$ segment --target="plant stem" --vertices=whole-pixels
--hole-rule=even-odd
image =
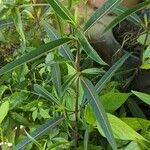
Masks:
[[[77,149],[78,145],[78,134],[79,136],[78,131],[78,117],[79,107],[78,109],[79,101],[79,75],[76,81],[76,97],[75,112],[75,149]],[[76,57],[76,67],[77,73],[80,73],[80,56],[81,58],[80,53],[80,48],[78,43],[78,45]]]

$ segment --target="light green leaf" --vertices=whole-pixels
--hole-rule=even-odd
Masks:
[[[118,5],[122,0],[107,0],[102,6],[97,9],[86,23],[83,29],[85,32],[91,27],[92,27],[95,22],[100,19],[105,15],[109,13],[112,9]]]
[[[1,104],[0,109],[0,125],[4,119],[7,115],[9,110],[9,103],[10,102],[6,101],[5,102]]]
[[[102,74],[106,72],[101,68],[99,69],[100,68],[90,68],[83,70],[82,73],[87,74]]]
[[[138,39],[137,40],[140,44],[144,45],[145,43],[145,39],[147,35],[147,33],[140,35]],[[146,45],[150,45],[150,34],[148,34],[147,41],[146,40]],[[150,49],[150,48],[149,47],[149,49]]]
[[[0,69],[0,75],[1,75],[9,71],[10,71],[15,68],[23,64],[31,61],[36,59],[40,57],[49,51],[55,48],[56,48],[61,45],[65,43],[70,41],[72,39],[68,38],[61,38],[63,39],[59,39],[48,43],[43,45],[35,50],[32,51],[24,55],[18,59],[6,65]]]
[[[45,89],[39,85],[38,84],[34,84],[34,89],[39,95],[53,103],[57,105],[59,105],[60,104],[58,100],[56,98],[51,95],[51,93],[50,93]]]
[[[149,70],[150,68],[150,64],[143,64],[139,67],[142,69]]]
[[[115,73],[123,64],[131,55],[131,53],[127,53],[119,59],[105,74],[106,75],[102,75],[104,76],[99,80],[95,86],[97,93],[98,93],[103,89],[106,84],[111,78]]]
[[[129,126],[125,123],[115,116],[111,114],[107,114],[108,118],[109,121],[113,132],[113,134],[116,139],[125,140],[143,140],[147,141],[144,137],[139,134]],[[97,122],[97,126],[100,133],[104,136],[105,136],[104,133],[103,133],[101,128]]]
[[[86,98],[87,98],[92,109],[94,115],[99,125],[100,126],[101,126],[104,133],[107,139],[111,146],[112,146],[113,150],[117,150],[116,142],[115,142],[112,132],[107,116],[103,107],[99,100],[98,95],[95,91],[96,91],[94,87],[91,82],[87,79],[83,77],[80,78],[83,89],[85,93]]]
[[[80,32],[79,35],[80,35],[79,40],[80,43],[83,48],[83,49],[89,57],[98,63],[102,65],[107,65],[100,57],[97,53],[92,47],[89,43],[84,34]]]
[[[37,138],[41,137],[45,132],[46,134],[48,130],[53,128],[55,127],[63,121],[65,119],[62,117],[56,117],[58,118],[54,118],[49,120],[44,124],[42,125],[38,128],[32,133],[30,134],[32,138],[36,139]],[[26,138],[17,144],[14,148],[14,150],[20,150],[24,148],[28,144],[32,141],[31,139],[27,137],[28,138]]]
[[[9,88],[7,86],[3,85],[1,85],[0,88],[0,98],[1,100],[3,93]]]
[[[63,4],[58,0],[48,0],[49,3],[56,13],[58,15],[63,19],[68,21],[74,25],[75,27],[76,25],[76,24],[73,16],[69,10],[63,6]]]
[[[144,102],[148,104],[149,106],[150,104],[150,94],[143,93],[141,92],[133,91],[131,92]]]
[[[101,96],[100,97],[101,101],[106,111],[107,112],[111,113],[115,111],[120,107],[122,106],[120,105],[124,105],[123,104],[128,98],[131,94],[132,93],[126,93],[114,92],[110,92],[105,94]]]
[[[139,118],[132,118],[126,117],[124,118],[120,118],[120,119],[132,128],[136,131],[143,130],[143,131],[147,131],[147,129],[148,129],[150,125],[150,121],[145,119]]]
[[[58,96],[61,97],[62,95],[61,79],[61,75],[60,68],[58,63],[53,63],[55,64],[52,64],[51,68],[52,66],[52,78],[53,86],[54,86]]]
[[[122,14],[117,17],[105,28],[104,32],[108,32],[106,31],[110,30],[114,27],[119,23],[125,19],[132,14],[138,11],[139,10],[140,10],[144,8],[150,4],[150,1],[148,1],[150,0],[146,1],[137,5],[134,7],[126,11]]]
[[[141,150],[141,149],[137,142],[135,141],[133,141],[129,143],[123,150]]]
[[[59,39],[60,37],[55,29],[50,25],[46,22],[44,20],[43,24],[44,28],[47,33],[47,35],[48,35],[50,39],[55,40]],[[72,54],[70,49],[67,44],[63,44],[65,45],[62,45],[59,49],[60,54],[65,58],[70,59],[68,60],[74,61],[74,57],[73,54]]]
[[[40,108],[39,111],[40,115],[45,119],[50,118],[50,116],[47,110],[45,110],[42,108]]]
[[[26,41],[23,29],[22,21],[20,11],[19,13],[19,8],[18,7],[14,7],[16,8],[12,9],[13,13],[12,12],[13,16],[14,22],[17,30],[22,39],[24,46],[26,42]]]

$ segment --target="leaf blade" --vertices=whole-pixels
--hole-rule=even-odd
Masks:
[[[42,125],[38,128],[32,133],[31,132],[31,137],[35,139],[36,138],[37,138],[42,135],[51,128],[53,128],[58,125],[58,124],[64,120],[64,118],[62,117],[58,117],[53,119],[48,120],[45,124]],[[25,147],[25,146],[31,142],[31,138],[30,140],[28,137],[26,138],[17,144],[14,148],[14,150],[20,150]]]
[[[108,141],[114,150],[117,150],[116,142],[115,142],[112,132],[107,116],[103,107],[99,100],[97,93],[96,94],[95,89],[91,82],[87,79],[83,77],[81,77],[80,80],[87,98],[89,100],[89,104],[90,104],[93,111],[94,115],[96,118],[100,126],[101,126]]]
[[[94,13],[86,23],[83,29],[85,33],[97,20],[98,20],[102,18],[104,15],[109,14],[107,13],[111,11],[110,10],[117,6],[120,2],[121,3],[122,0],[107,0],[101,7],[97,9]]]
[[[40,57],[46,53],[47,52],[54,49],[55,48],[56,48],[61,45],[70,41],[72,39],[68,38],[61,38],[63,39],[59,39],[48,43],[41,46],[35,50],[30,52],[31,53],[28,53],[18,59],[13,61],[14,62],[11,62],[0,69],[0,75],[1,75],[9,71],[10,71],[15,68],[23,64],[31,61]]]

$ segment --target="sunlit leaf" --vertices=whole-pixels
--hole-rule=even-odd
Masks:
[[[1,104],[0,109],[0,125],[4,119],[7,115],[9,110],[9,103],[10,102],[6,101],[5,102]]]

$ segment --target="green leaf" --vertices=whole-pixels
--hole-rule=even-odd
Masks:
[[[58,63],[54,63],[54,65],[53,63],[51,67],[52,69],[51,73],[52,71],[52,78],[53,86],[54,86],[58,96],[61,97],[62,95],[61,79],[61,75],[60,68]]]
[[[150,68],[150,64],[143,64],[139,67],[142,69],[149,70]]]
[[[100,68],[90,68],[83,70],[82,73],[89,74],[102,74],[106,72],[101,68],[99,69]]]
[[[150,104],[150,94],[143,93],[141,92],[133,91],[131,92],[144,102],[148,104],[149,106]]]
[[[24,46],[26,42],[24,33],[23,28],[22,22],[21,15],[19,11],[19,8],[18,7],[14,7],[16,8],[12,9],[13,13],[12,12],[13,15],[14,23],[18,32],[21,37],[24,44]]]
[[[48,35],[50,39],[55,40],[59,39],[60,37],[55,29],[50,25],[46,22],[43,22],[43,24],[44,28]],[[74,59],[73,54],[72,54],[70,49],[67,44],[63,44],[65,45],[62,45],[59,49],[60,54],[65,58],[70,59],[68,60],[74,61]]]
[[[64,119],[63,117],[56,117],[58,118],[54,118],[49,120],[38,128],[33,132],[30,134],[32,138],[36,139],[37,138],[41,137],[45,132],[46,134],[48,130],[53,128],[62,122]],[[32,141],[31,139],[27,137],[28,138],[26,138],[17,144],[14,148],[14,150],[20,150],[24,148],[28,144]]]
[[[62,91],[63,95],[62,93],[63,96],[66,91],[73,83],[77,77],[77,75],[75,74],[71,75],[69,75],[71,76],[67,78],[67,79],[62,86]]]
[[[68,9],[64,7],[62,3],[58,0],[48,0],[49,3],[56,13],[58,15],[63,19],[68,21],[74,25],[75,27],[76,25],[76,24],[73,16]]]
[[[7,86],[3,85],[1,85],[0,88],[0,98],[1,100],[3,93],[9,88]]]
[[[116,139],[125,140],[143,140],[147,141],[144,137],[139,134],[129,126],[121,120],[115,116],[111,114],[107,114],[108,118],[109,121],[113,132],[114,136]],[[97,126],[100,133],[104,136],[105,136],[104,133],[103,133],[101,128],[97,122]]]
[[[63,39],[59,39],[48,43],[43,45],[35,50],[32,51],[24,55],[18,59],[6,65],[0,69],[0,75],[1,75],[9,71],[10,71],[15,68],[25,63],[29,62],[38,58],[45,54],[47,52],[55,48],[56,48],[61,45],[65,43],[70,41],[72,39],[68,38],[61,38]]]
[[[10,102],[6,101],[5,102],[1,104],[0,109],[0,125],[4,119],[7,115],[9,110],[9,103]]]
[[[60,104],[58,100],[56,98],[51,95],[51,93],[50,93],[45,89],[39,85],[38,84],[34,84],[34,89],[39,95],[53,103],[57,105],[59,105]]]
[[[132,93],[126,93],[114,92],[110,92],[108,93],[107,93],[101,96],[100,97],[102,103],[104,108],[105,108],[106,112],[107,112],[111,113],[116,111],[120,106],[121,108],[121,104],[122,106],[123,104],[128,98],[131,94]]]
[[[107,0],[102,6],[97,9],[86,23],[83,29],[85,33],[90,27],[92,27],[95,22],[100,19],[105,15],[107,14],[115,7],[120,3],[121,3],[122,0]]]
[[[114,27],[119,23],[125,19],[132,14],[138,11],[139,10],[140,10],[144,8],[150,4],[150,1],[148,1],[150,0],[146,1],[137,5],[134,7],[126,11],[122,14],[117,17],[105,28],[104,32],[108,32],[106,31],[110,30]]]
[[[149,129],[150,121],[145,119],[139,118],[132,118],[124,117],[126,118],[122,118],[120,119],[136,131],[141,131],[139,130],[147,131],[148,127]]]
[[[142,25],[142,21],[139,16],[135,13],[131,14],[131,15],[127,17],[127,19],[136,25],[141,26]],[[113,13],[117,14],[115,15],[120,15],[124,13],[124,12],[128,10],[129,9],[121,5],[119,5],[113,9]]]
[[[98,63],[102,65],[107,65],[100,57],[97,53],[92,47],[89,43],[84,34],[82,32],[81,34],[81,30],[79,34],[80,35],[79,40],[80,43],[83,48],[83,49],[89,57]]]
[[[147,35],[147,33],[143,33],[145,34],[140,35],[137,40],[140,44],[144,45],[145,44],[145,40]],[[146,45],[150,45],[150,34],[148,34],[147,41],[146,40]],[[149,48],[150,50],[150,47]]]
[[[115,142],[112,132],[107,116],[103,107],[99,100],[98,95],[95,91],[96,91],[94,87],[91,82],[87,79],[83,77],[80,78],[83,89],[85,93],[85,95],[88,100],[93,112],[95,117],[97,120],[99,125],[101,126],[104,133],[107,139],[111,146],[112,146],[113,150],[117,150],[116,142]]]
[[[97,93],[98,93],[103,89],[106,84],[111,78],[115,73],[123,64],[131,55],[131,53],[127,53],[119,59],[105,74],[106,75],[102,75],[104,76],[99,80],[95,86]]]

